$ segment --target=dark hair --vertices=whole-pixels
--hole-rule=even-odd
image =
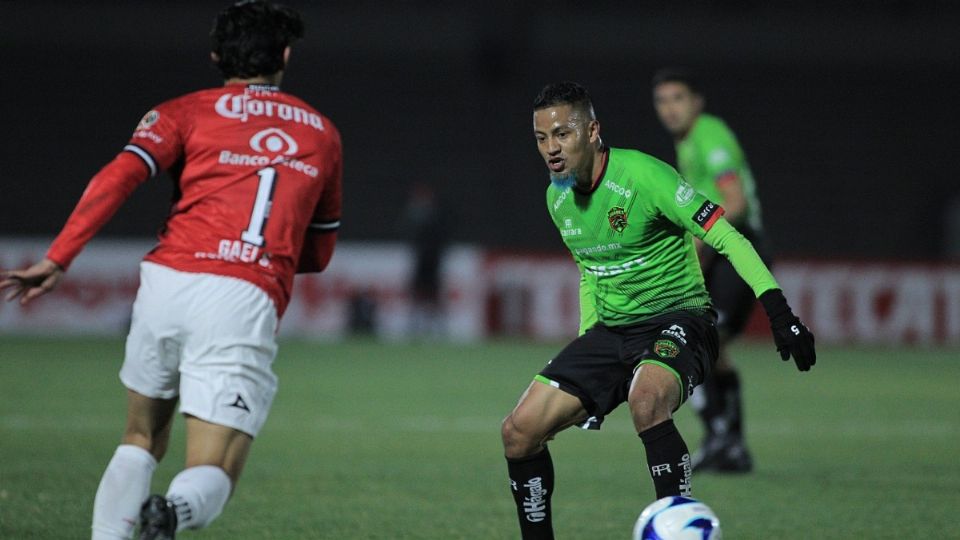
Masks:
[[[284,49],[290,44],[303,36],[304,26],[300,15],[295,11],[284,6],[259,0],[244,0],[236,3],[220,12],[216,17],[210,34],[213,52],[219,57],[215,63],[225,78],[248,78],[263,75],[273,75],[284,68],[283,55]]]
[[[695,94],[703,95],[702,89],[696,75],[691,71],[685,68],[675,67],[665,68],[656,71],[652,79],[652,87],[655,88],[659,85],[664,83],[673,82],[681,83],[687,86],[690,91]]]
[[[568,104],[588,111],[592,111],[592,103],[589,95],[586,89],[576,82],[566,81],[546,85],[541,91],[534,101],[533,110],[537,110],[558,105]]]

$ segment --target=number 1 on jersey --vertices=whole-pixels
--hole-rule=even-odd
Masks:
[[[256,172],[260,178],[256,196],[247,229],[241,235],[241,239],[245,242],[261,247],[265,244],[263,233],[270,211],[277,173],[273,167],[267,167]]]

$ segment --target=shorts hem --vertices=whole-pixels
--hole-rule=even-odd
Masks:
[[[233,429],[248,435],[252,438],[256,438],[262,426],[255,429],[252,429],[237,422],[231,422],[215,419],[208,415],[199,414],[196,412],[188,408],[181,407],[179,412],[185,416],[191,416],[208,423]]]
[[[590,398],[586,397],[584,393],[572,385],[553,380],[541,374],[534,376],[534,381],[556,388],[578,399],[584,409],[591,417],[596,416],[594,410],[597,408]]]
[[[121,382],[125,388],[150,399],[165,400],[175,399],[179,397],[179,393],[177,390],[161,391],[153,391],[145,390],[141,387],[125,379],[121,373],[120,378]]]

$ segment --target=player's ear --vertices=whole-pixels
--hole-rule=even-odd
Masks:
[[[291,52],[291,48],[292,47],[288,46],[284,48],[283,55],[283,61],[284,67],[286,67],[289,61],[290,56]]]
[[[600,124],[598,120],[594,119],[589,122],[588,127],[589,142],[593,143],[599,141],[600,137]]]
[[[220,61],[220,56],[215,52],[210,51],[210,57],[212,61],[216,64]]]

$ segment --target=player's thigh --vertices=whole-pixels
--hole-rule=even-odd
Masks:
[[[587,413],[579,398],[560,389],[535,380],[528,387],[522,395],[517,405],[505,421],[505,439],[512,435],[527,440],[539,442],[563,429],[586,419]]]
[[[578,400],[587,414],[581,426],[586,429],[600,429],[605,417],[626,400],[628,387],[634,368],[621,352],[625,334],[622,328],[611,328],[598,324],[570,343],[561,351],[540,371],[535,380],[572,396]]]
[[[277,378],[271,368],[277,349],[275,338],[277,318],[273,303],[265,292],[250,283],[236,279],[207,275],[194,291],[195,299],[185,316],[190,323],[189,334],[185,341],[180,368],[180,412],[206,422],[234,429],[255,437],[266,421],[277,389]]]
[[[186,446],[185,467],[193,467],[203,465],[210,465],[222,468],[236,485],[245,464],[253,439],[249,434],[229,427],[205,421],[187,414],[186,419],[186,434],[187,442]]]
[[[124,444],[132,444],[150,451],[158,461],[162,458],[166,450],[177,399],[156,399],[147,397],[128,389],[127,393],[128,397],[127,417],[123,440]]]
[[[661,316],[650,323],[655,331],[649,333],[645,332],[628,341],[626,346],[636,353],[636,367],[628,401],[635,401],[641,398],[641,393],[648,394],[644,399],[650,399],[650,392],[654,392],[657,399],[668,399],[676,410],[689,397],[695,387],[703,382],[710,373],[716,361],[718,353],[718,337],[716,327],[710,316],[683,312]],[[669,386],[677,391],[676,400],[665,394],[666,388],[661,385],[669,381]]]
[[[641,431],[668,419],[672,417],[672,412],[680,406],[682,397],[682,387],[678,382],[676,371],[660,363],[643,363],[638,368],[631,383],[627,400],[636,429]]]

